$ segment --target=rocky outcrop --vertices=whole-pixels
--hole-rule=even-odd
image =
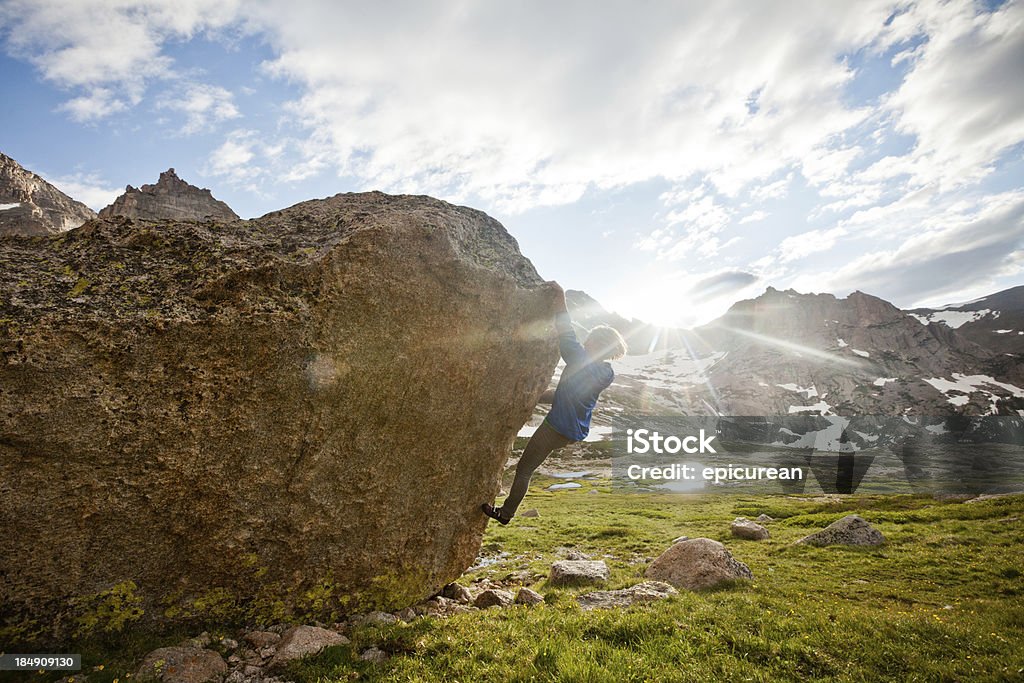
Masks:
[[[840,519],[821,530],[796,541],[796,544],[819,546],[837,545],[874,546],[883,544],[885,540],[884,535],[858,515],[852,514]]]
[[[99,216],[107,218],[120,216],[145,220],[237,220],[238,216],[227,204],[214,198],[210,190],[196,187],[179,178],[174,169],[171,168],[160,174],[157,184],[143,185],[137,189],[128,184],[124,193],[111,204],[100,211]]]
[[[549,291],[502,225],[480,212],[424,197],[366,193],[306,202],[259,219],[229,224],[97,220],[60,238],[14,238],[0,247],[0,447],[0,608],[7,622],[65,631],[82,624],[104,629],[112,618],[134,627],[216,614],[325,614],[400,608],[432,595],[474,563],[487,520],[478,507],[497,493],[501,471],[515,437],[550,378],[557,356]],[[112,617],[105,606],[113,602],[125,608]]]
[[[731,581],[753,578],[753,574],[745,563],[736,560],[723,544],[708,538],[695,538],[675,543],[652,562],[645,572],[645,577],[670,584],[675,587],[694,591],[712,588]]]
[[[0,152],[0,237],[7,235],[40,235],[55,234],[78,227],[97,215],[90,208],[68,196],[36,174],[25,169],[13,159]]]

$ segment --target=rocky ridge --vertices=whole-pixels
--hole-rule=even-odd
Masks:
[[[92,209],[68,196],[36,174],[25,169],[13,159],[0,152],[0,237],[7,235],[38,235],[57,234],[77,227],[97,215]]]
[[[177,176],[174,167],[161,173],[157,183],[143,185],[137,189],[128,184],[124,193],[111,204],[99,212],[99,217],[110,218],[118,216],[147,220],[194,220],[198,221],[215,220],[223,221],[238,220],[238,216],[227,204],[214,198],[209,189],[201,189],[188,183]]]

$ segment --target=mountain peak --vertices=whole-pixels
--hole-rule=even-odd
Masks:
[[[238,216],[227,204],[213,197],[210,189],[197,187],[180,178],[173,167],[159,174],[158,183],[142,185],[138,190],[130,185],[126,186],[125,192],[110,205],[99,212],[100,217],[121,216],[146,220],[172,219],[177,220],[238,220]]]
[[[18,234],[23,235],[42,235],[59,233],[79,226],[97,215],[88,207],[76,201],[36,174],[24,168],[17,161],[0,152],[0,235]]]

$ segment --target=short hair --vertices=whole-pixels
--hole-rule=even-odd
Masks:
[[[628,352],[628,346],[625,340],[617,330],[607,325],[598,325],[591,330],[584,344],[589,354],[597,360],[616,360],[621,358]]]

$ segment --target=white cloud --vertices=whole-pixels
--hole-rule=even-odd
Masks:
[[[744,224],[762,221],[770,215],[770,214],[762,210],[755,210],[740,219],[738,224]]]
[[[209,84],[191,83],[175,93],[165,93],[157,103],[157,108],[177,111],[185,115],[186,121],[180,132],[186,135],[206,130],[218,123],[237,118],[241,115],[234,102],[234,95],[225,88]]]
[[[106,117],[110,115],[127,109],[128,105],[125,101],[116,97],[112,91],[106,88],[99,87],[91,90],[88,94],[73,98],[62,104],[59,109],[67,111],[74,120],[83,123],[92,122]]]
[[[98,174],[78,172],[70,175],[57,176],[43,175],[45,179],[70,197],[85,204],[91,208],[97,211],[112,203],[122,192],[121,188],[113,187]]]
[[[1024,262],[1024,189],[986,196],[973,204],[957,202],[935,206],[935,216],[919,225],[915,233],[892,247],[862,254],[838,270],[803,274],[792,283],[797,289],[821,291],[849,291],[853,289],[882,293],[903,305],[911,305],[919,300],[959,292],[971,287],[976,291],[990,286],[1000,277],[1020,272]]]
[[[780,244],[778,248],[778,259],[784,263],[802,259],[812,254],[830,250],[836,244],[837,240],[846,234],[846,230],[842,228],[834,228],[827,230],[814,230],[787,237]]]
[[[0,5],[0,23],[5,29],[5,46],[8,52],[33,62],[45,79],[74,92],[81,92],[63,106],[77,120],[94,120],[139,102],[149,80],[173,77],[174,61],[163,52],[164,43],[170,40],[187,40],[198,33],[223,27],[236,18],[239,0],[146,0],[139,2],[119,0],[7,0]]]

